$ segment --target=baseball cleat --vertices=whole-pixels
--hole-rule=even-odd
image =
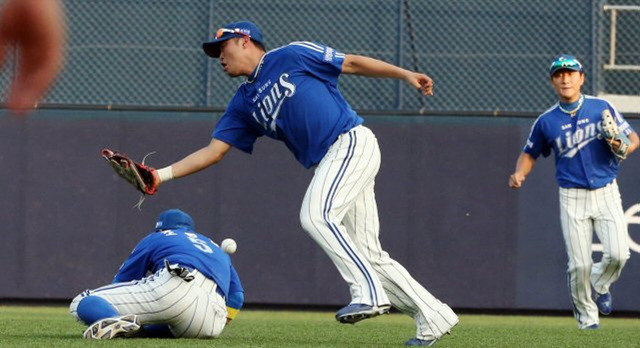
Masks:
[[[84,339],[111,339],[119,337],[129,337],[139,333],[142,327],[139,318],[135,315],[127,315],[127,316],[108,318],[100,320],[89,326],[83,334]]]
[[[604,315],[609,315],[612,311],[612,298],[610,293],[605,293],[607,294],[598,294],[596,299],[595,301],[599,310],[600,313]]]
[[[436,344],[437,339],[429,340],[424,340],[416,338],[409,339],[411,340],[406,341],[404,345],[409,346],[432,346]]]
[[[438,340],[442,338],[442,337],[438,338],[435,338],[431,340],[425,340],[417,338],[413,338],[405,342],[406,347],[407,346],[434,346]],[[451,330],[460,322],[456,319],[455,323],[445,332],[444,331],[443,336],[446,335],[450,334]]]
[[[336,320],[341,323],[348,324],[354,324],[362,320],[368,319],[383,314],[389,313],[390,307],[389,305],[383,305],[378,307],[374,307],[369,305],[363,304],[351,304],[339,310],[336,314]]]
[[[583,330],[596,330],[600,328],[599,324],[597,323],[595,324],[593,324],[583,328]]]

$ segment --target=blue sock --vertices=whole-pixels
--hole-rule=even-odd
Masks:
[[[165,324],[152,324],[150,325],[144,325],[143,328],[145,335],[145,337],[150,338],[174,338],[173,334],[170,330],[169,325]]]
[[[107,301],[103,298],[98,296],[88,296],[80,301],[77,308],[77,313],[79,317],[86,325],[90,325],[99,320],[111,317],[116,317],[120,315],[115,308]]]

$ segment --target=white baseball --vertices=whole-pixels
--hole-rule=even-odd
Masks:
[[[221,247],[221,249],[226,253],[230,255],[235,253],[237,249],[237,244],[233,239],[229,238],[222,240]]]

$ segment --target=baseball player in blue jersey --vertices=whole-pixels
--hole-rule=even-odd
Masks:
[[[161,337],[214,338],[220,335],[226,324],[234,318],[244,303],[244,291],[237,273],[229,257],[208,237],[195,232],[193,219],[181,210],[173,209],[162,212],[156,224],[156,230],[141,240],[115,276],[113,284],[92,290],[87,290],[76,297],[70,305],[71,315],[89,325],[83,336],[88,339],[109,339],[117,337]]]
[[[616,180],[619,164],[637,148],[640,142],[637,134],[611,104],[605,100],[581,94],[581,88],[585,79],[582,64],[573,56],[561,55],[552,62],[549,73],[551,82],[559,97],[559,102],[539,116],[533,125],[525,146],[517,161],[515,172],[509,177],[509,187],[521,188],[527,175],[532,171],[538,157],[550,155],[552,149],[555,153],[556,177],[559,187],[561,224],[568,257],[568,276],[575,317],[578,321],[580,329],[599,329],[598,311],[607,316],[612,310],[611,284],[617,280],[626,261],[630,257],[627,228],[618,187]],[[592,240],[594,230],[604,248],[601,260],[595,264],[592,258]],[[593,288],[595,301],[592,297]]]
[[[406,70],[372,58],[341,53],[332,48],[313,42],[295,42],[266,52],[261,30],[252,22],[236,22],[219,29],[214,40],[202,45],[206,54],[219,60],[224,71],[231,77],[244,76],[249,77],[239,88],[216,127],[209,145],[156,172],[156,185],[197,172],[219,162],[233,146],[250,154],[256,139],[265,136],[282,141],[304,167],[314,168],[315,174],[307,190],[300,212],[301,225],[329,256],[350,288],[351,303],[337,312],[336,319],[343,323],[353,323],[388,312],[391,305],[412,316],[417,322],[417,336],[407,341],[406,345],[431,345],[457,324],[458,318],[449,306],[439,301],[410,276],[408,272],[382,249],[378,238],[379,224],[374,191],[374,181],[380,165],[380,153],[376,138],[346,101],[338,89],[338,79],[341,73],[402,79],[426,95],[433,95],[433,82],[427,75]]]

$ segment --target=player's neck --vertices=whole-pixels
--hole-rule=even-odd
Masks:
[[[257,77],[259,73],[262,66],[263,60],[264,57],[266,53],[262,51],[259,52],[262,52],[258,55],[252,56],[251,64],[253,68],[250,74],[247,75],[249,82],[253,82]]]
[[[584,100],[584,96],[580,93],[577,97],[563,100],[562,98],[560,99],[559,106],[560,110],[568,114],[572,115],[576,114],[579,109],[580,109],[582,105]]]

